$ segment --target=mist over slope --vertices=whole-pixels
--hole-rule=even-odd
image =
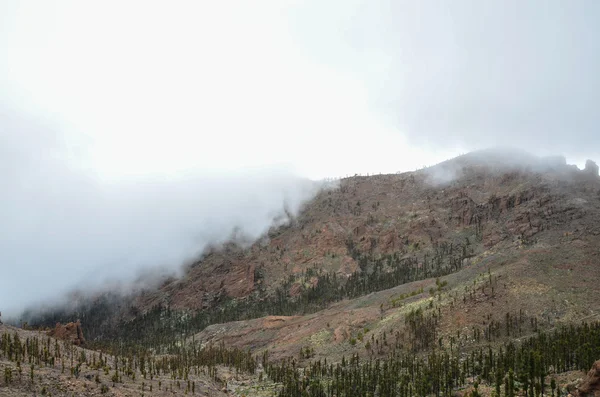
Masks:
[[[188,266],[180,277],[165,279],[158,285],[137,292],[124,299],[112,300],[109,293],[96,300],[79,300],[75,295],[68,305],[40,316],[28,312],[33,324],[44,325],[81,319],[88,337],[106,340],[134,335],[140,329],[164,328],[163,316],[170,316],[183,332],[202,329],[206,325],[267,315],[300,314],[327,307],[336,300],[390,288],[405,283],[456,272],[468,265],[473,257],[489,258],[494,251],[517,258],[524,254],[523,247],[532,247],[538,240],[543,246],[564,247],[571,242],[559,241],[575,232],[591,239],[599,232],[595,222],[599,209],[597,199],[600,189],[600,178],[591,165],[583,170],[567,164],[563,157],[542,158],[510,149],[490,149],[466,154],[419,171],[396,174],[351,177],[342,179],[336,189],[322,190],[308,202],[291,224],[270,230],[261,240],[249,245],[224,244],[206,251]],[[190,323],[180,322],[177,312],[191,314]],[[330,286],[327,277],[337,277],[336,287]],[[550,261],[560,260],[553,250]],[[504,260],[496,256],[492,263],[499,264]],[[312,288],[332,289],[324,292],[315,292]],[[580,250],[585,259],[589,254]]]
[[[234,238],[240,242],[251,243],[274,225],[282,224],[298,213],[303,204],[319,191],[319,183],[301,178],[288,169],[267,167],[242,170],[234,173],[213,172],[191,173],[177,178],[147,175],[116,181],[103,181],[85,168],[72,165],[73,152],[63,135],[56,133],[50,125],[5,111],[0,113],[0,125],[5,125],[7,133],[1,136],[0,154],[1,158],[0,177],[3,182],[0,235],[0,308],[6,317],[14,315],[27,306],[60,301],[66,292],[72,289],[95,290],[118,285],[126,290],[130,282],[165,273],[178,273],[185,261],[196,258],[208,244],[219,244]]]
[[[490,174],[499,174],[511,172],[554,173],[566,178],[572,177],[579,168],[575,165],[567,164],[567,160],[563,155],[538,156],[520,148],[507,146],[500,146],[470,152],[426,168],[419,172],[426,174],[428,183],[439,186],[460,180],[466,173],[483,172]],[[595,164],[592,160],[588,160],[588,165]]]

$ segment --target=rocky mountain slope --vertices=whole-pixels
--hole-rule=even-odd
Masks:
[[[129,297],[99,296],[69,311],[58,311],[37,319],[37,324],[47,325],[80,319],[90,346],[114,347],[114,342],[152,349],[177,343],[208,343],[249,350],[257,356],[266,354],[276,362],[293,358],[301,367],[325,358],[332,363],[352,355],[366,359],[384,359],[398,351],[425,352],[433,348],[456,350],[462,358],[478,349],[496,347],[573,324],[600,320],[593,299],[600,291],[600,179],[594,162],[588,162],[584,171],[568,165],[563,158],[538,158],[521,152],[495,150],[471,153],[416,172],[387,175],[357,176],[340,180],[337,186],[321,191],[291,224],[275,229],[247,249],[231,244],[206,252],[202,258],[188,267],[183,278],[165,280],[160,286]],[[555,376],[565,384],[578,374]]]
[[[417,278],[452,272],[493,253],[524,259],[524,254],[538,246],[535,256],[540,261],[544,251],[548,252],[548,262],[559,262],[574,275],[579,262],[594,263],[600,231],[600,181],[592,166],[581,172],[560,158],[541,159],[518,152],[483,151],[468,154],[421,171],[390,175],[358,176],[341,180],[336,188],[323,190],[291,224],[274,230],[246,250],[233,244],[213,249],[189,267],[183,278],[167,280],[157,289],[144,291],[129,302],[120,301],[120,311],[102,299],[97,300],[127,318],[143,313],[160,304],[173,310],[200,310],[215,306],[224,300],[251,297],[262,299],[281,287],[291,299],[316,283],[318,274],[334,274],[342,280],[354,274],[373,272],[373,264],[379,260],[381,275],[390,271],[391,257],[411,262],[410,267],[424,270]],[[88,335],[95,337],[89,318],[81,319]],[[569,246],[569,264],[562,263],[566,252]],[[584,272],[594,267],[590,264],[579,269]],[[582,274],[581,281],[590,280]]]
[[[303,288],[300,275],[312,268],[346,277],[361,270],[357,254],[373,257],[392,254],[416,257],[421,261],[441,246],[451,244],[458,248],[469,244],[469,257],[504,247],[511,250],[543,240],[551,244],[560,241],[570,243],[580,237],[593,243],[600,233],[600,226],[597,221],[600,189],[597,173],[576,170],[559,159],[547,160],[497,157],[505,154],[483,152],[464,156],[425,170],[413,173],[346,178],[340,181],[339,188],[324,191],[315,198],[292,225],[272,231],[269,235],[245,251],[231,246],[208,253],[191,267],[183,278],[165,283],[159,290],[148,293],[137,299],[136,305],[143,310],[159,303],[178,309],[198,309],[209,306],[220,295],[239,298],[281,285],[291,277],[299,279],[291,285],[288,292],[292,297]]]

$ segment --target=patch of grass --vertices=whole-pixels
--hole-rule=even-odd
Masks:
[[[399,306],[402,301],[407,298],[415,296],[424,292],[424,291],[423,287],[420,288],[412,291],[406,294],[401,294],[398,296],[394,298],[390,298],[389,302],[392,307],[396,307]]]
[[[324,329],[314,334],[310,337],[310,343],[316,346],[321,346],[329,342],[331,338],[331,333],[328,329]]]

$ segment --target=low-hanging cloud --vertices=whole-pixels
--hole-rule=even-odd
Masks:
[[[103,182],[91,173],[70,166],[65,146],[61,142],[61,135],[47,125],[16,114],[4,108],[0,110],[0,178],[2,182],[2,201],[0,208],[0,308],[6,315],[15,315],[24,308],[45,301],[56,302],[67,292],[74,288],[83,287],[88,290],[102,287],[105,280],[132,282],[145,273],[152,273],[157,267],[177,272],[185,262],[198,256],[207,245],[225,242],[235,232],[247,241],[258,239],[273,225],[298,214],[302,205],[318,191],[318,183],[297,177],[287,170],[264,168],[228,173],[196,174],[177,178],[145,177],[116,182]]]
[[[512,145],[544,155],[563,154],[581,159],[600,155],[599,129],[600,125],[600,43],[598,32],[600,3],[594,0],[529,2],[517,0],[399,1],[358,1],[327,6],[320,2],[303,3],[293,17],[295,37],[311,55],[326,63],[335,64],[360,76],[369,91],[369,104],[415,144],[436,148],[456,146],[468,150],[500,145]]]
[[[526,171],[538,173],[556,172],[560,173],[565,177],[571,177],[575,171],[579,171],[576,165],[568,165],[565,156],[537,156],[518,148],[505,146],[506,147],[496,147],[483,150],[474,151],[417,171],[425,176],[425,182],[432,186],[441,187],[457,181],[466,176],[478,173],[497,174],[519,171]]]

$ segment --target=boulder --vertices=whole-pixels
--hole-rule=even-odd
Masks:
[[[600,397],[600,360],[597,360],[592,366],[586,377],[583,381],[579,386],[577,390],[577,395],[581,397]]]
[[[54,329],[48,332],[48,335],[55,338],[71,342],[75,345],[80,346],[84,344],[85,340],[82,329],[79,319],[77,322],[71,322],[65,325],[57,323]]]

